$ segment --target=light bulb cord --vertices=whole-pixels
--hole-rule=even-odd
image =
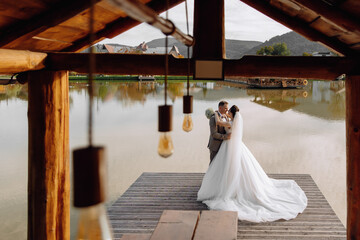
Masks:
[[[90,12],[89,23],[89,44],[90,48],[89,59],[89,77],[88,75],[89,83],[88,87],[89,97],[89,105],[88,126],[88,138],[89,146],[92,146],[93,142],[93,130],[92,132],[93,126],[93,77],[95,70],[96,64],[95,60],[94,47],[93,45],[95,37],[94,34],[94,10],[95,0],[91,0]]]
[[[166,34],[165,41],[165,92],[164,96],[165,100],[165,105],[167,105],[167,84],[168,68],[168,38],[168,34]],[[166,0],[166,20],[170,19],[169,18],[168,12],[169,6],[169,2],[170,1]]]
[[[189,87],[190,83],[189,85],[190,68],[190,48],[191,47],[187,46],[187,61],[188,59],[187,64],[188,62],[187,67],[187,94],[189,97]],[[187,0],[185,0],[185,5],[186,19],[187,31],[187,35],[189,35],[189,28],[188,13],[188,9]]]

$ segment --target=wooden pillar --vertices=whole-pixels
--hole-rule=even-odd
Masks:
[[[360,238],[360,75],[355,76],[347,76],[346,83],[346,131],[347,161],[347,239],[355,240]]]
[[[225,59],[225,37],[224,14],[224,0],[195,0],[194,9],[194,33],[195,43],[193,49],[193,57],[197,59],[206,59],[210,60]]]
[[[69,116],[68,71],[37,71],[28,73],[28,120],[29,132],[28,137],[29,145],[28,152],[29,156],[28,169],[28,240],[51,240],[55,239],[62,240],[70,240],[70,187],[69,164]]]

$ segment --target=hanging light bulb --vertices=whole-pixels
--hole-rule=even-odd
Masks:
[[[108,219],[106,214],[106,210],[104,205],[105,197],[105,184],[106,170],[104,154],[104,147],[95,147],[92,145],[93,141],[92,130],[93,122],[93,75],[96,64],[93,44],[94,40],[94,10],[95,0],[91,0],[89,24],[89,31],[90,39],[89,44],[90,48],[89,61],[89,84],[88,88],[89,96],[88,138],[90,146],[73,151],[73,156],[74,206],[79,208],[79,215],[78,230],[76,240],[112,240],[112,233]]]
[[[193,123],[191,115],[192,111],[192,108],[193,96],[187,95],[185,96],[183,96],[183,108],[184,118],[182,127],[184,131],[189,132],[191,131],[193,127]]]
[[[76,240],[112,240],[112,231],[107,216],[104,204],[105,198],[105,185],[106,169],[104,155],[104,147],[96,147],[88,146],[90,147],[75,150],[73,153],[74,190],[74,206],[79,208],[79,215],[78,230]]]
[[[184,118],[182,127],[184,131],[189,132],[191,131],[193,127],[193,123],[192,119],[191,114],[193,111],[193,96],[189,96],[189,89],[190,85],[189,81],[190,77],[190,48],[188,45],[187,50],[187,71],[188,69],[187,76],[187,95],[183,97],[183,108]],[[186,23],[187,25],[187,33],[189,36],[189,28],[188,13],[187,0],[185,0]]]
[[[174,151],[173,142],[172,143],[171,133],[170,133],[172,129],[172,106],[168,105],[161,105],[163,106],[159,106],[158,117],[159,120],[158,124],[158,131],[160,132],[160,136],[158,148],[158,154],[162,157],[166,158],[172,155]]]

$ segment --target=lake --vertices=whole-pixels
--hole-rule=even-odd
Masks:
[[[240,109],[244,122],[243,141],[252,152],[267,173],[279,173],[310,174],[344,225],[346,225],[346,181],[345,88],[343,81],[330,82],[320,81],[310,81],[304,89],[282,90],[270,90],[248,89],[242,85],[226,82],[191,82],[190,93],[194,96],[193,131],[187,132],[182,131],[182,97],[185,91],[186,82],[169,83],[168,92],[168,103],[173,104],[173,128],[172,137],[175,151],[171,157],[165,159],[156,154],[159,135],[157,131],[157,106],[164,103],[164,82],[108,82],[95,83],[94,114],[94,144],[106,146],[108,165],[109,204],[114,201],[144,172],[205,172],[209,163],[209,152],[207,148],[209,133],[208,120],[205,116],[205,110],[210,107],[216,109],[219,101],[224,99],[229,102],[229,106],[236,104]],[[27,113],[27,85],[0,85],[0,223],[0,239],[25,239],[27,219],[27,137],[28,132]],[[70,82],[70,151],[87,145],[87,122],[88,96],[85,82]],[[71,208],[71,231],[73,236],[76,229],[77,211]]]

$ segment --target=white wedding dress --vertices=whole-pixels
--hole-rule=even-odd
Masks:
[[[307,198],[303,190],[297,184],[294,180],[277,180],[268,177],[253,155],[242,141],[243,127],[243,121],[239,112],[236,112],[234,120],[232,124],[232,132],[231,139],[223,141],[217,154],[210,165],[203,179],[201,187],[199,191],[197,200],[201,201],[205,204],[212,210],[238,211],[238,219],[251,222],[260,222],[273,221],[281,219],[289,220],[296,217],[298,214],[303,212],[307,205]]]

